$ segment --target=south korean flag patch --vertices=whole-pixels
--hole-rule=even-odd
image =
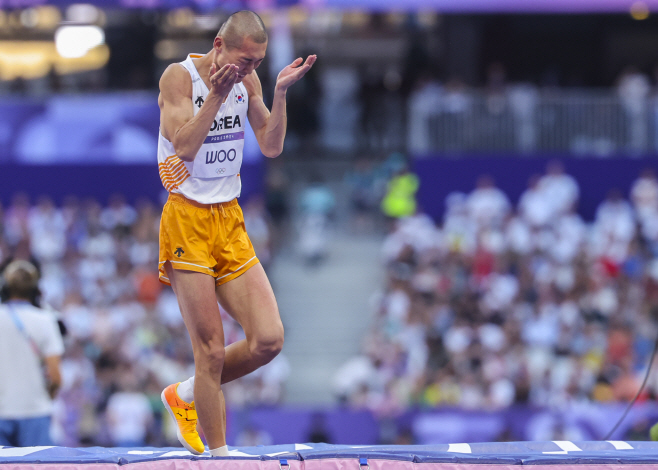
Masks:
[[[242,93],[237,93],[235,96],[235,102],[238,104],[245,103],[245,95]]]

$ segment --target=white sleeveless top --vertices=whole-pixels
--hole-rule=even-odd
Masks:
[[[172,143],[159,132],[158,149],[158,163],[161,180],[167,191],[181,194],[187,198],[205,204],[226,202],[239,197],[241,190],[240,169],[242,161],[248,104],[248,95],[245,86],[238,82],[233,88],[220,108],[205,140],[195,158],[192,162],[185,162],[177,156]],[[187,69],[192,78],[194,115],[198,113],[209,92],[207,87],[197,71],[192,59],[203,55],[191,54],[180,64]]]

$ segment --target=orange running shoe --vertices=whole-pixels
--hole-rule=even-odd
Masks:
[[[188,403],[184,402],[178,395],[176,391],[178,383],[167,386],[163,391],[161,395],[162,402],[172,418],[177,424],[177,436],[180,443],[191,453],[197,455],[203,454],[205,450],[205,446],[200,438],[196,428],[197,422],[197,414],[195,409],[194,402]]]

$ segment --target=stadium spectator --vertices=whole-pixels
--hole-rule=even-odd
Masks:
[[[17,447],[46,446],[51,444],[50,429],[53,401],[61,385],[60,361],[64,348],[60,329],[53,313],[37,307],[40,294],[38,290],[39,272],[33,264],[24,260],[13,260],[2,270],[2,299],[4,303],[0,307],[0,379],[2,383],[2,402],[0,406],[0,445]]]
[[[495,185],[493,178],[487,175],[479,177],[476,188],[469,194],[466,203],[469,214],[469,218],[476,223],[479,228],[483,228],[487,227],[496,228],[500,227],[510,211],[511,205],[507,196],[499,189]]]
[[[154,418],[152,409],[148,397],[138,389],[137,378],[128,371],[121,378],[121,389],[110,396],[107,405],[106,412],[110,438],[113,445],[117,447],[141,447],[145,445],[148,432]]]
[[[618,80],[617,90],[629,122],[629,134],[628,149],[637,153],[645,151],[648,143],[648,122],[646,118],[648,110],[648,97],[651,90],[649,78],[634,66],[628,66],[623,71]]]

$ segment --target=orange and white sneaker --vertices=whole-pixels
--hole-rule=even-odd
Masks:
[[[167,386],[163,391],[161,395],[161,399],[170,416],[174,419],[177,425],[177,436],[180,443],[191,453],[197,455],[203,454],[205,450],[205,446],[200,438],[196,428],[197,424],[197,414],[195,409],[194,402],[190,403],[184,402],[178,395],[176,391],[178,383]]]

